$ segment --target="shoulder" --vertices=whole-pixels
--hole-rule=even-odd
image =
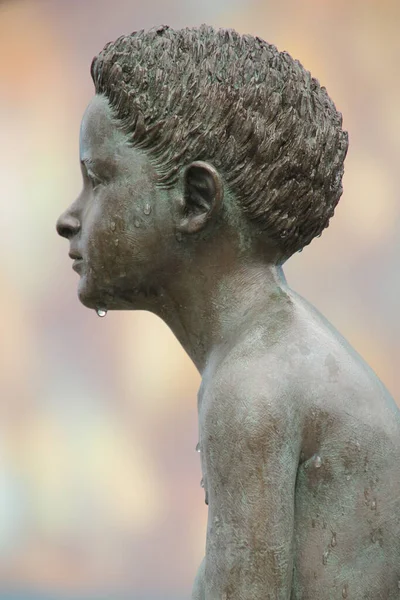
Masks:
[[[302,416],[292,390],[283,377],[275,376],[274,372],[262,367],[264,363],[253,357],[245,362],[229,360],[218,372],[205,390],[199,409],[199,421],[202,468],[206,478],[209,501],[211,505],[218,491],[225,494],[230,489],[234,499],[237,490],[243,489],[251,490],[252,498],[265,497],[269,485],[272,491],[275,484],[281,486],[284,479],[290,491],[294,483],[301,453],[303,432]],[[230,499],[225,499],[224,504],[230,503]]]
[[[200,424],[212,440],[220,440],[227,436],[233,439],[239,437],[258,442],[262,440],[281,440],[287,436],[298,439],[302,428],[301,404],[296,397],[296,389],[289,376],[289,365],[282,363],[276,355],[266,352],[248,352],[241,350],[227,358],[205,387],[203,391],[199,412]]]

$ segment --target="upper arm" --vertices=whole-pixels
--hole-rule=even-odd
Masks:
[[[218,391],[205,407],[201,420],[203,469],[206,473],[209,503],[209,515],[205,574],[206,582],[206,598],[234,598],[258,600],[268,598],[290,598],[293,563],[294,496],[301,441],[301,431],[297,405],[279,382],[263,381],[263,385],[254,381],[225,382],[218,386]]]

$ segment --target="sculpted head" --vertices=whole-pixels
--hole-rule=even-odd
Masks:
[[[203,25],[196,29],[175,30],[165,27],[133,33],[107,45],[93,61],[91,71],[96,93],[83,116],[80,137],[80,156],[84,187],[79,196],[57,221],[58,233],[70,240],[70,256],[79,258],[74,267],[80,274],[79,297],[86,306],[93,308],[152,308],[172,281],[212,262],[213,256],[239,257],[279,265],[308,244],[327,227],[342,193],[343,165],[348,145],[347,133],[342,130],[342,118],[324,89],[298,62],[261,39]]]

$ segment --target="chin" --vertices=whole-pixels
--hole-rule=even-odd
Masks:
[[[104,293],[94,285],[94,282],[89,282],[84,274],[80,280],[78,286],[78,297],[81,303],[87,308],[95,310],[99,308],[107,308],[106,301],[104,297]]]
[[[143,292],[136,288],[121,291],[118,286],[114,287],[106,286],[102,287],[98,285],[97,281],[88,281],[85,275],[83,275],[78,285],[78,297],[81,303],[87,308],[94,310],[100,309],[113,310],[151,310],[149,300]]]

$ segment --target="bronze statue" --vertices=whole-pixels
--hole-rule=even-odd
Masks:
[[[58,233],[69,240],[73,267],[80,275],[78,294],[82,303],[104,317],[107,310],[144,309],[159,315],[170,327],[203,376],[198,396],[199,446],[208,514],[206,555],[195,581],[193,600],[329,600],[400,599],[400,412],[380,380],[322,315],[287,285],[282,269],[283,263],[325,230],[342,193],[343,166],[348,146],[347,133],[342,130],[342,118],[325,90],[295,59],[259,38],[204,26],[176,31],[166,26],[133,33],[107,45],[91,64],[96,93],[84,115],[80,135],[80,156],[83,181],[82,193],[57,221]]]

